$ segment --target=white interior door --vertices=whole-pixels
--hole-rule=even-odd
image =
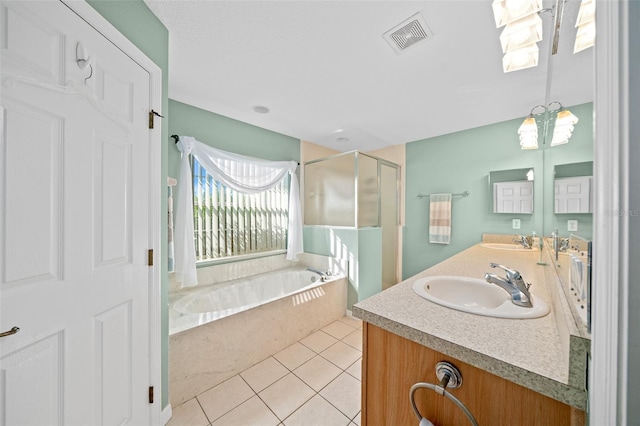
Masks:
[[[0,339],[0,423],[9,425],[28,424],[147,424],[149,420],[148,388],[149,384],[148,295],[151,271],[146,262],[149,245],[149,132],[146,126],[149,108],[149,74],[59,1],[29,2],[1,2],[2,90],[0,108],[2,120],[0,206],[0,332],[19,326],[20,332]]]
[[[591,202],[591,182],[592,178],[589,176],[581,176],[579,177],[561,178],[555,179],[554,188],[555,186],[555,197],[554,212],[558,214],[561,213],[592,213]]]
[[[494,183],[494,213],[533,213],[533,182],[529,181],[516,181],[514,182],[504,182]]]

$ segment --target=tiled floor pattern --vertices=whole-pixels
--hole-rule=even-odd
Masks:
[[[285,349],[177,407],[172,407],[173,415],[168,426],[289,426],[310,425],[329,426],[336,425],[347,426],[360,425],[361,366],[362,352],[362,326],[360,320],[345,316]]]

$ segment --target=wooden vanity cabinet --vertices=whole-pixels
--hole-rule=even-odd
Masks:
[[[455,365],[461,373],[463,380],[462,387],[449,391],[466,405],[480,425],[505,426],[545,425],[554,426],[569,425],[573,426],[584,425],[584,412],[570,406],[438,352],[365,322],[363,326],[362,426],[386,425],[393,426],[419,424],[409,401],[409,392],[412,385],[418,382],[438,383],[434,370],[437,362],[448,361]],[[451,400],[428,389],[420,389],[416,391],[416,402],[422,414],[437,426],[461,426],[470,424],[466,416]]]

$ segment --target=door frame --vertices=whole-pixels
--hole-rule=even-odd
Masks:
[[[629,132],[630,125],[629,106],[629,0],[611,1],[598,0],[596,17],[597,35],[595,50],[595,78],[594,181],[595,185],[594,222],[594,278],[592,310],[593,314],[592,329],[591,356],[593,360],[589,366],[589,423],[594,424],[626,424],[628,400],[627,380],[629,371],[628,352],[629,312],[628,307],[629,281],[629,217],[623,213],[629,205],[630,181],[628,155],[630,143]]]
[[[149,129],[149,235],[148,248],[153,249],[154,261],[150,273],[150,279],[148,284],[149,328],[148,332],[149,344],[149,385],[154,387],[154,403],[149,404],[149,422],[153,425],[164,424],[170,419],[170,406],[168,417],[164,414],[161,420],[162,385],[161,370],[161,255],[164,251],[161,245],[161,189],[161,152],[162,130],[158,124],[154,129]],[[149,73],[150,79],[150,95],[149,104],[152,109],[162,114],[162,70],[135,45],[121,33],[105,18],[84,0],[59,0]]]

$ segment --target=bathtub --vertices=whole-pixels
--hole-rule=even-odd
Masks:
[[[304,254],[305,263],[247,277],[172,292],[170,296],[169,379],[170,402],[173,406],[180,404],[274,354],[345,315],[347,303],[347,293],[346,262],[320,256]],[[326,282],[321,281],[318,274],[305,270],[308,266],[322,271],[331,270],[333,274]],[[218,269],[214,275],[225,275]]]
[[[290,296],[298,296],[293,298],[294,303],[302,303],[302,301],[322,296],[324,290],[319,287],[345,277],[339,273],[327,276],[323,282],[317,273],[307,270],[307,266],[297,266],[229,281],[219,284],[200,286],[194,289],[185,290],[172,298],[169,331],[173,334],[235,314]]]

